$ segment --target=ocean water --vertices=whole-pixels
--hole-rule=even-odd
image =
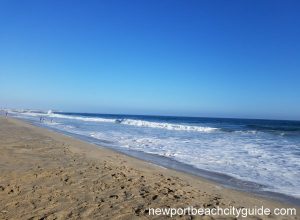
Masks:
[[[243,183],[251,189],[260,192],[271,192],[278,193],[300,199],[300,121],[286,121],[264,120],[205,118],[151,116],[117,115],[55,112],[9,112],[15,117],[24,119],[32,123],[83,138],[89,141],[108,147],[119,149],[123,152],[130,152],[143,158],[157,158],[151,161],[173,161],[178,166],[186,167],[186,169],[203,171],[202,173],[222,176],[226,176],[224,183],[236,180]],[[44,117],[44,121],[40,124],[40,117]]]

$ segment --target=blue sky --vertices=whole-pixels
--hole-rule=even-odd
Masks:
[[[300,2],[295,0],[282,1],[270,0],[233,1],[213,0],[182,1],[172,0],[102,1],[30,0],[26,1],[0,0],[0,107],[55,109],[69,111],[111,113],[147,114],[230,117],[291,119],[300,119]]]

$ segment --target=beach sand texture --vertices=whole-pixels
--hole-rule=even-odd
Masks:
[[[168,217],[156,216],[148,216],[149,208],[176,207],[227,207],[231,206],[240,207],[247,207],[262,206],[271,208],[278,207],[292,207],[288,205],[253,196],[247,193],[223,188],[219,185],[203,179],[172,170],[163,168],[119,153],[71,138],[67,136],[36,127],[15,119],[0,118],[0,219],[164,219]],[[195,217],[187,216],[177,216],[172,219],[213,219],[208,216],[199,216]],[[282,219],[284,218],[272,215],[268,217],[252,217],[249,219]],[[299,215],[287,217],[284,219],[300,219]],[[221,217],[214,217],[214,219],[225,219]]]

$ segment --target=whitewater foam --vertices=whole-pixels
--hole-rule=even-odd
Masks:
[[[193,126],[180,124],[164,123],[157,122],[153,122],[142,120],[141,120],[126,119],[121,121],[121,124],[124,124],[133,126],[144,127],[155,128],[171,130],[182,131],[202,132],[212,132],[218,130],[217,128],[209,127]]]
[[[31,116],[42,116],[52,118],[70,119],[71,120],[79,120],[89,122],[104,122],[115,123],[115,119],[110,119],[95,117],[90,117],[74,116],[59,114],[51,112],[53,111],[49,111],[46,113],[39,113],[27,112],[23,112],[20,114]]]

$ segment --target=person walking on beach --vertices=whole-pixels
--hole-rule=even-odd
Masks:
[[[43,118],[41,116],[40,119],[40,123],[42,123]]]
[[[8,112],[6,110],[5,115],[6,119],[8,116]]]

